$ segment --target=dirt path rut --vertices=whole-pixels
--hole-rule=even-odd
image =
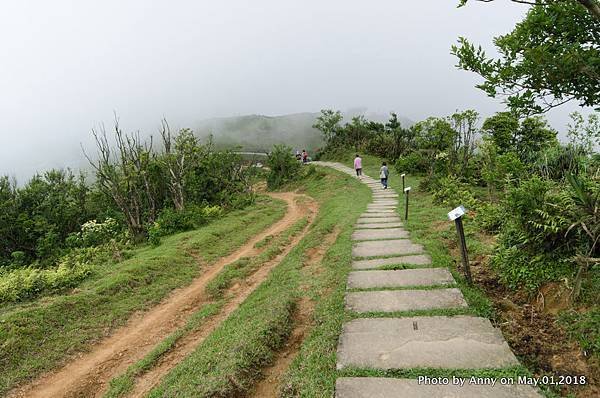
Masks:
[[[251,257],[260,253],[261,249],[255,248],[255,244],[270,235],[276,235],[284,231],[301,219],[315,213],[313,202],[297,201],[304,196],[293,193],[275,193],[270,196],[286,201],[288,208],[284,217],[266,230],[255,236],[237,250],[204,269],[201,275],[186,287],[176,290],[162,302],[146,312],[134,315],[125,325],[110,336],[94,345],[88,353],[84,353],[73,359],[63,367],[42,376],[33,382],[12,392],[9,397],[45,398],[58,397],[89,397],[101,395],[112,378],[121,373],[130,365],[142,358],[157,344],[171,333],[184,325],[189,316],[208,300],[205,287],[226,265],[236,261],[243,257]],[[229,303],[222,312],[231,313],[253,289],[247,289]],[[176,351],[184,357],[185,352],[199,343],[190,336],[180,343],[179,347],[188,347]],[[136,396],[155,383],[143,383],[143,378],[136,386]],[[198,336],[201,340],[208,335],[211,328],[202,327]],[[158,367],[164,371],[159,372],[163,374],[172,366],[160,366],[169,362],[164,359]],[[253,277],[259,278],[264,272],[264,278],[268,272],[261,269]]]

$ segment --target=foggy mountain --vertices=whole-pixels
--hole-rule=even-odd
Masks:
[[[254,115],[248,115],[207,119],[200,122],[194,129],[200,137],[205,138],[212,134],[216,145],[220,147],[236,147],[249,151],[269,151],[273,145],[284,144],[298,150],[306,149],[312,152],[323,145],[322,134],[312,126],[320,113],[305,112],[278,116]],[[385,122],[389,119],[389,115],[372,112],[368,112],[367,108],[353,108],[343,113],[345,118],[342,123],[349,122],[353,116],[362,115],[373,121]],[[409,119],[399,116],[402,126],[407,127],[414,123]]]

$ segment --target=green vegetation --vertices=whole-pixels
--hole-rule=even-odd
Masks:
[[[129,259],[116,264],[112,262],[94,264],[94,274],[69,294],[52,296],[29,303],[9,304],[0,307],[0,339],[3,343],[0,353],[0,393],[55,366],[66,357],[84,349],[89,342],[104,336],[107,330],[113,330],[124,323],[133,312],[149,308],[157,303],[175,288],[188,284],[199,273],[199,264],[210,263],[230,253],[249,239],[283,216],[285,212],[285,203],[260,196],[254,205],[232,212],[200,229],[167,237],[159,247],[143,247],[133,250]]]
[[[598,77],[600,54],[600,46],[598,39],[600,32],[600,3],[596,0],[569,0],[562,1],[525,2],[532,5],[523,21],[517,24],[512,32],[495,38],[494,42],[501,57],[497,59],[489,59],[480,46],[476,48],[464,38],[459,38],[459,46],[452,46],[452,51],[458,58],[460,68],[479,74],[485,81],[477,87],[493,97],[500,96],[505,97],[508,105],[514,110],[520,112],[542,112],[575,99],[581,106],[600,107],[600,81]],[[460,0],[462,6],[468,0]]]
[[[268,156],[267,165],[269,167],[269,171],[267,175],[267,185],[269,189],[276,189],[287,183],[291,182],[299,177],[301,169],[301,165],[295,157],[293,156],[291,148],[283,145],[276,145]]]
[[[313,382],[320,384],[325,382],[327,391],[332,391],[331,370],[335,370],[335,343],[341,327],[341,321],[332,328],[330,317],[343,318],[343,295],[345,283],[351,260],[350,252],[351,244],[350,238],[352,225],[366,205],[369,197],[368,189],[351,178],[336,172],[315,169],[296,185],[320,202],[320,211],[308,234],[271,273],[266,281],[208,338],[187,358],[171,372],[149,396],[227,396],[243,394],[261,374],[255,370],[267,364],[286,339],[292,327],[295,304],[301,295],[308,295],[316,304],[314,317],[316,326],[302,349],[299,360],[306,365],[306,354],[314,361],[313,354],[321,358],[323,351],[315,352],[310,345],[322,343],[323,326],[331,336],[327,339],[328,346],[333,340],[334,349],[326,352],[328,373],[319,375]],[[326,253],[319,265],[319,272],[314,275],[303,270],[306,253],[312,248],[319,247],[328,235],[338,232],[339,236]],[[289,391],[300,389],[307,396],[322,396],[311,394],[312,388],[296,383],[309,381],[312,372],[296,377],[290,377],[290,383],[283,383]],[[330,379],[324,381],[323,376]]]
[[[19,187],[6,177],[0,177],[0,303],[25,300],[75,287],[94,273],[95,264],[106,261],[115,253],[115,263],[122,259],[122,254],[147,240],[158,246],[160,238],[174,233],[198,228],[234,209],[242,208],[253,202],[254,196],[250,188],[253,168],[242,168],[241,158],[233,153],[214,151],[211,142],[202,145],[189,129],[182,129],[173,137],[167,123],[163,122],[162,139],[162,151],[154,150],[151,143],[142,142],[137,134],[128,135],[122,132],[117,122],[114,127],[115,146],[111,145],[106,131],[94,132],[98,149],[97,161],[87,157],[95,171],[95,184],[87,185],[83,176],[75,177],[72,172],[52,170],[34,177],[23,187]]]

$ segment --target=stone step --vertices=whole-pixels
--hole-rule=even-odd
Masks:
[[[348,289],[392,288],[396,287],[419,286],[425,286],[451,284],[456,283],[451,273],[446,268],[419,268],[417,269],[393,270],[354,271],[349,274],[347,285]]]
[[[431,258],[425,254],[419,255],[410,255],[398,257],[391,257],[379,259],[358,260],[352,261],[352,269],[375,269],[383,266],[390,265],[402,265],[402,264],[423,266],[425,267],[431,265]]]
[[[397,216],[375,217],[369,217],[361,216],[357,221],[358,224],[365,223],[386,223],[397,222],[401,222],[401,219]]]
[[[369,212],[367,211],[361,215],[361,218],[386,218],[399,217],[398,213],[394,211],[388,212]]]
[[[389,209],[387,208],[370,208],[372,209],[367,209],[366,212],[362,215],[370,216],[370,214],[384,214],[388,215],[393,214],[391,215],[396,214],[396,210],[395,212],[394,208]]]
[[[368,206],[367,204],[367,209],[373,209],[377,210],[381,209],[386,210],[392,210],[397,208],[399,206],[395,205],[379,205],[369,204]]]
[[[374,312],[392,312],[456,308],[466,308],[467,305],[460,290],[455,288],[445,288],[441,289],[419,290],[388,290],[376,291],[348,292],[345,299],[346,305],[346,309],[359,313]]]
[[[385,369],[404,369],[420,367],[458,369],[489,368],[500,368],[518,365],[518,361],[504,340],[501,333],[493,327],[488,319],[468,316],[447,317],[443,316],[431,317],[377,318],[356,319],[344,324],[337,352],[337,368],[341,369],[349,366],[362,368]]]
[[[516,383],[512,385],[502,385],[498,379],[495,385],[480,384],[475,380],[465,379],[462,386],[458,384],[454,385],[452,376],[448,379],[449,384],[439,385],[426,384],[424,380],[412,379],[402,379],[367,377],[354,377],[352,378],[340,378],[336,380],[336,398],[483,398],[543,398],[533,387]]]
[[[398,206],[398,202],[396,201],[383,201],[381,202],[373,202],[372,204],[379,206]]]
[[[357,224],[355,225],[355,229],[359,230],[366,229],[384,229],[392,227],[400,227],[403,225],[402,222],[393,222],[383,223],[380,222],[376,223],[367,223]]]
[[[408,232],[401,228],[380,228],[382,229],[368,230],[356,230],[352,235],[352,240],[370,240],[387,239],[404,238],[408,238]]]
[[[412,243],[409,239],[395,239],[393,240],[388,240],[366,241],[355,243],[352,249],[352,257],[363,257],[388,256],[412,254],[419,254],[423,252],[423,248],[422,245]]]

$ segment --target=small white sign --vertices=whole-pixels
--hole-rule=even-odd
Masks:
[[[448,213],[448,218],[452,221],[462,216],[466,213],[466,209],[462,205],[454,209]]]
[[[404,177],[407,175],[404,173],[400,175],[402,176],[400,177]]]
[[[404,192],[407,192],[411,190],[411,187],[406,187],[404,190]]]

